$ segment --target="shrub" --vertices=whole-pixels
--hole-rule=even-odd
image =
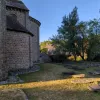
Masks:
[[[48,49],[47,48],[43,48],[42,50],[41,48],[41,53],[46,53],[47,55]]]
[[[96,55],[93,59],[93,61],[100,61],[100,54]]]
[[[56,54],[58,55],[50,55],[50,57],[52,61],[53,62],[60,63],[66,61],[67,59],[66,55],[60,54]]]

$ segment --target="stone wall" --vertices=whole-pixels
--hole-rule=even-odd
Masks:
[[[24,11],[15,10],[11,9],[7,9],[6,11],[6,15],[10,15],[13,14],[17,16],[17,20],[24,26],[26,27],[26,12]]]
[[[30,54],[31,52],[30,56],[31,54],[30,60],[31,66],[33,66],[33,62],[37,61],[39,57],[39,24],[38,26],[35,22],[31,21],[30,22],[29,16],[29,12],[27,11],[21,11],[17,9],[6,9],[6,15],[16,14],[15,15],[17,16],[17,20],[31,32],[34,34],[34,37],[33,37],[29,39],[30,41]]]
[[[39,43],[39,25],[38,25],[34,22],[29,20],[28,25],[28,29],[32,32],[34,36],[32,37],[30,41],[31,41],[31,65],[33,62],[37,62],[39,59],[40,54]]]
[[[10,70],[22,69],[26,69],[30,67],[30,53],[29,55],[30,51],[29,53],[30,48],[29,43],[30,45],[29,41],[30,35],[26,34],[27,33],[18,32],[8,31],[6,34],[5,39],[6,43],[5,41],[5,50],[6,48],[5,55],[6,59],[5,64],[9,69]]]
[[[5,27],[6,29],[5,24],[6,20],[5,11],[5,0],[0,0],[0,82],[3,78],[4,80],[7,76],[7,73],[8,69],[7,71],[8,67],[7,69],[6,66],[4,64],[4,46],[3,48],[4,44],[4,40],[3,42],[5,31]]]

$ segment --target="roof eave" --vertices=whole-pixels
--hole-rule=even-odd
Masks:
[[[11,29],[7,28],[7,30],[17,32],[21,32],[26,33],[32,36],[33,37],[34,36],[31,32],[27,32],[19,30]]]
[[[16,7],[6,5],[6,7],[11,8],[20,9],[18,10],[29,11],[27,12],[31,11],[29,9],[25,9]]]
[[[30,20],[35,22],[37,25],[41,26],[40,20],[39,22],[37,19],[36,19],[30,16],[29,17]]]

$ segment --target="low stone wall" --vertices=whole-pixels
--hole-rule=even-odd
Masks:
[[[9,76],[8,77],[5,81],[1,81],[0,84],[1,85],[6,84],[19,83],[23,83],[24,81],[19,78],[18,75],[26,74],[35,72],[40,70],[40,67],[36,65],[34,65],[34,66],[27,69],[20,69],[15,71],[9,72]]]
[[[5,80],[6,80],[8,76],[8,71],[7,73],[6,69],[0,69],[0,81]]]

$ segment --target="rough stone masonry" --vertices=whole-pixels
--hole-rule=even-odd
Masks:
[[[28,68],[33,66],[34,62],[37,62],[39,59],[40,52],[39,51],[39,28],[41,24],[38,20],[35,19],[30,16],[29,15],[29,10],[24,4],[21,0],[0,0],[0,81],[6,79],[8,76],[8,72],[11,71],[21,69],[28,69]]]

